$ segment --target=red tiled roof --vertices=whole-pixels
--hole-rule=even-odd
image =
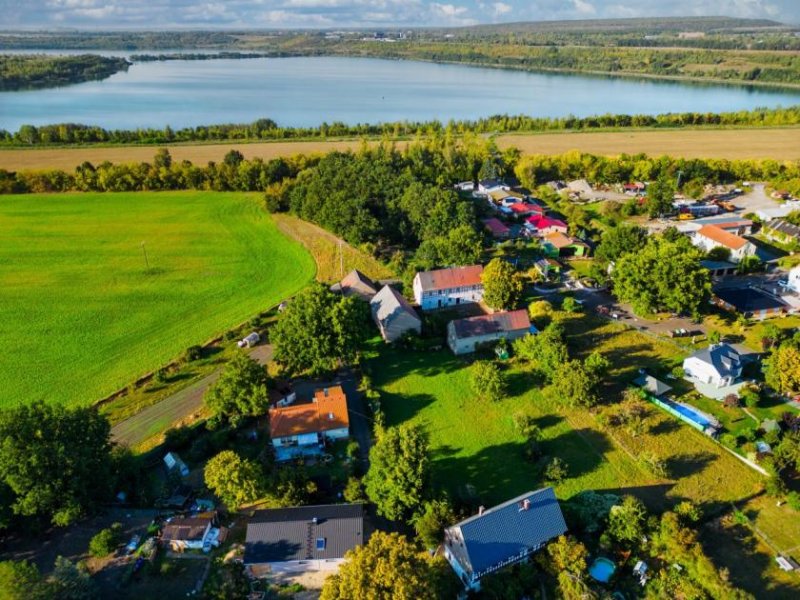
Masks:
[[[745,246],[748,242],[746,239],[730,233],[714,225],[707,225],[700,228],[697,232],[697,234],[733,250],[737,250]]]
[[[453,321],[456,336],[460,339],[479,336],[486,335],[503,331],[509,332],[519,330],[526,330],[530,328],[530,322],[527,310],[521,309],[512,311],[461,319]]]
[[[272,439],[296,435],[321,432],[349,427],[349,420],[346,397],[340,385],[315,391],[315,400],[309,403],[296,404],[283,407],[274,407],[269,409],[271,435]]]
[[[481,276],[483,269],[483,265],[468,266],[422,272],[417,273],[422,289],[426,291],[437,290],[442,290],[468,286],[482,285]]]
[[[514,213],[522,215],[526,214],[535,213],[539,213],[543,212],[543,208],[537,205],[528,204],[522,203],[515,203],[507,207]]]
[[[504,235],[508,234],[510,230],[506,225],[496,218],[490,218],[482,220],[485,226],[494,236]]]
[[[529,218],[527,222],[531,224],[538,229],[545,229],[551,227],[567,228],[567,224],[560,220],[544,216],[537,215]]]

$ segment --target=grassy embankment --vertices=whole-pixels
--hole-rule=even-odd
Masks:
[[[283,235],[258,203],[256,195],[201,192],[35,195],[4,198],[0,205],[0,285],[5,293],[0,309],[0,342],[7,350],[0,359],[0,386],[3,405],[42,399],[70,404],[88,404],[130,383],[134,379],[180,355],[187,346],[202,343],[298,291],[314,276],[314,261],[301,245]]]
[[[800,159],[800,145],[796,142],[800,132],[798,127],[779,128],[745,128],[723,129],[711,128],[656,130],[628,129],[579,132],[574,131],[534,133],[504,134],[495,137],[499,148],[516,147],[526,154],[558,154],[577,149],[583,152],[607,155],[646,153],[653,156],[668,155],[687,158],[761,159],[788,160]],[[152,161],[156,146],[93,146],[61,148],[0,148],[0,170],[24,170],[62,169],[70,171],[86,160],[96,165],[107,160],[113,163]],[[267,160],[283,156],[352,149],[356,149],[363,143],[357,139],[341,140],[287,141],[244,143],[240,142],[166,145],[175,160],[189,160],[196,164],[205,164],[209,161],[220,162],[229,150],[236,149],[249,159],[258,157]]]

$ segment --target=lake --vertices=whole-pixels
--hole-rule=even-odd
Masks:
[[[473,119],[498,114],[523,114],[546,117],[583,116],[602,114],[655,114],[671,112],[723,112],[800,104],[800,90],[686,83],[641,79],[534,73],[446,64],[359,58],[311,57],[305,58],[234,59],[137,63],[124,73],[118,73],[105,80],[52,89],[0,93],[0,128],[15,132],[22,124],[83,123],[107,128],[180,127],[219,123],[245,123],[268,117],[283,126],[317,126],[323,122],[374,123],[407,120],[412,121]]]

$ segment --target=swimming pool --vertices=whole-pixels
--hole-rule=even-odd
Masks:
[[[607,583],[613,575],[616,569],[615,564],[610,560],[601,556],[593,562],[589,569],[590,576],[597,581],[603,583]]]
[[[712,424],[704,415],[690,406],[685,404],[673,402],[666,400],[664,402],[683,416],[700,425],[705,428]]]

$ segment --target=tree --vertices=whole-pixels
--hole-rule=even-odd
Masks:
[[[551,483],[557,484],[563,481],[568,475],[568,467],[567,463],[558,457],[554,457],[548,462],[544,472],[544,479]]]
[[[446,235],[436,239],[438,248],[440,265],[468,265],[476,263],[480,258],[483,246],[481,236],[471,225],[461,225],[451,230]]]
[[[225,366],[219,378],[207,391],[204,398],[206,406],[211,410],[215,421],[227,420],[236,427],[245,417],[267,415],[269,405],[268,380],[266,369],[243,352],[237,352]]]
[[[737,274],[746,274],[759,271],[763,269],[763,263],[758,256],[750,255],[742,258],[737,265],[736,270]]]
[[[437,547],[441,542],[444,528],[453,524],[456,522],[456,517],[453,509],[450,503],[445,499],[426,501],[421,512],[413,518],[414,528],[420,540],[426,548],[433,549]]]
[[[548,381],[552,381],[560,367],[568,360],[568,351],[563,338],[563,328],[556,323],[552,323],[538,334],[525,336],[514,341],[514,353],[520,358],[530,361],[534,370],[541,374]]]
[[[645,204],[650,218],[653,218],[674,212],[673,203],[676,190],[674,180],[665,173],[657,179],[649,184]]]
[[[729,261],[731,254],[731,250],[724,246],[718,246],[709,250],[706,256],[707,259],[713,261]]]
[[[779,392],[791,392],[800,390],[800,347],[789,341],[783,343],[778,347],[773,350],[771,356],[766,360],[765,377],[767,384]]]
[[[85,567],[76,565],[62,556],[57,556],[54,569],[48,580],[49,590],[55,600],[92,600],[98,597],[96,586],[89,572]]]
[[[581,305],[573,296],[567,296],[563,298],[561,305],[561,310],[568,313],[575,313],[580,311]]]
[[[357,546],[346,554],[346,560],[337,573],[327,578],[322,589],[320,600],[415,600],[436,598],[433,579],[432,562],[425,553],[419,551],[403,536],[397,533],[387,533],[376,530],[365,545]]]
[[[615,262],[622,256],[626,254],[639,252],[646,244],[648,237],[648,232],[645,228],[632,225],[623,224],[610,228],[603,232],[600,243],[597,247],[595,256],[601,260],[609,262]]]
[[[111,492],[110,427],[108,421],[92,407],[68,408],[59,405],[38,402],[0,411],[0,482],[10,490],[13,497],[10,507],[14,514],[49,521],[58,526],[64,526],[89,513],[108,498]]]
[[[121,523],[114,523],[113,525],[100,531],[91,538],[89,546],[89,554],[95,557],[101,558],[113,553],[118,548],[122,541],[122,527]]]
[[[654,238],[649,241],[646,246],[637,253],[623,255],[618,261],[612,274],[615,293],[621,301],[632,304],[636,312],[642,314],[664,309],[672,312],[698,314],[700,308],[710,295],[710,278],[708,270],[699,264],[700,254],[696,249],[687,249],[680,244],[667,241],[662,238]]]
[[[528,308],[529,318],[541,326],[547,324],[542,322],[545,320],[549,321],[553,311],[552,304],[546,300],[539,300],[531,303]]]
[[[574,359],[561,364],[553,377],[553,391],[564,404],[574,407],[578,406],[587,407],[593,406],[598,400],[595,390],[598,380],[595,374],[589,371],[581,361]]]
[[[225,505],[232,509],[236,509],[243,504],[255,501],[264,493],[265,485],[264,473],[261,466],[254,461],[242,458],[232,450],[224,450],[209,460],[204,470],[204,479],[206,486],[222,500]]]
[[[369,330],[367,305],[354,297],[343,297],[333,294],[326,286],[315,284],[300,292],[287,306],[270,332],[270,339],[274,347],[274,359],[291,373],[308,372],[314,376],[335,370],[340,363],[349,363],[355,360],[361,343]]]
[[[470,381],[472,389],[478,398],[482,398],[494,402],[501,400],[507,394],[507,387],[504,375],[496,364],[490,361],[476,361],[470,369]]]
[[[566,505],[567,510],[576,518],[583,530],[588,533],[595,533],[600,531],[605,525],[612,507],[620,502],[619,496],[608,493],[599,493],[593,490],[586,490],[572,497]]]
[[[378,513],[392,520],[407,519],[420,505],[423,499],[429,474],[429,448],[428,441],[421,429],[407,424],[387,429],[379,435],[369,454],[370,466],[364,480],[367,496],[376,505]]]
[[[509,310],[515,307],[521,296],[524,287],[521,276],[517,272],[513,265],[507,261],[496,257],[488,263],[484,269],[481,278],[484,288],[483,300],[490,307],[497,310]]]
[[[0,561],[0,600],[45,600],[51,597],[36,566],[28,561]]]
[[[547,552],[551,560],[552,571],[555,573],[566,572],[575,575],[581,576],[587,569],[587,565],[588,551],[583,543],[576,541],[574,538],[561,535],[547,546]]]
[[[627,495],[624,496],[621,504],[613,506],[610,511],[609,517],[608,534],[620,542],[637,543],[643,535],[647,517],[647,511],[642,502],[633,496]]]

